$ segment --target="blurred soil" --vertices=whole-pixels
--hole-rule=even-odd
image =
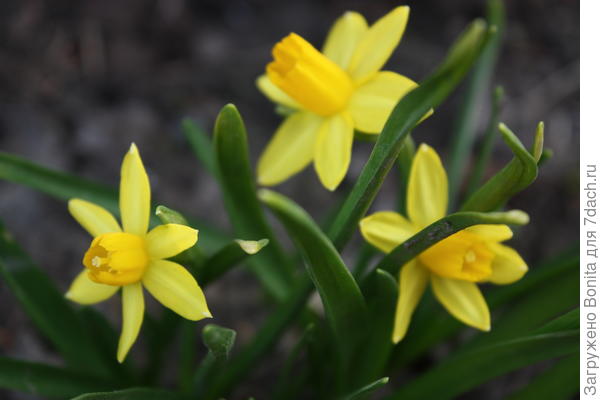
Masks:
[[[126,0],[66,1],[4,0],[0,5],[0,151],[17,154],[46,166],[70,172],[106,184],[117,185],[121,159],[131,142],[137,142],[149,173],[155,201],[200,217],[225,229],[230,229],[215,181],[199,167],[179,128],[183,116],[195,117],[208,131],[221,106],[229,102],[236,103],[247,123],[253,162],[280,121],[271,104],[257,91],[254,81],[270,58],[270,48],[292,30],[320,46],[331,23],[348,8],[360,11],[371,23],[399,3],[391,1],[242,1]],[[546,121],[546,143],[555,156],[544,166],[536,184],[512,200],[510,206],[529,212],[533,223],[519,231],[512,243],[532,265],[570,246],[578,230],[579,67],[579,3],[574,0],[507,0],[508,22],[494,83],[503,85],[507,98],[502,118],[528,145],[538,120]],[[68,214],[65,204],[21,186],[0,182],[0,216],[18,241],[63,291],[80,268],[80,259],[90,239]],[[432,71],[458,33],[473,19],[484,14],[484,1],[474,1],[410,0],[411,16],[405,36],[386,67],[420,81]],[[206,291],[216,323],[237,329],[240,344],[247,341],[265,316],[266,307],[253,276],[240,269]],[[0,282],[0,355],[58,364],[61,360],[39,336],[6,286]],[[311,167],[278,188],[306,207],[319,220],[329,207],[340,201],[357,177],[373,144],[356,144],[351,169],[340,190],[332,194],[321,188]],[[461,100],[461,88],[413,133],[415,140],[433,144],[445,158]],[[233,398],[265,397],[293,337],[288,336]],[[496,381],[467,398],[501,399],[508,389],[528,380],[532,372],[527,370]],[[395,204],[396,175],[390,175],[373,209],[389,209]],[[510,151],[499,140],[489,170],[490,175],[510,159]],[[112,300],[100,306],[118,325],[120,304]],[[479,104],[481,134],[491,108],[487,100]],[[0,391],[2,399],[32,398]],[[344,256],[350,258],[360,241],[356,240]]]

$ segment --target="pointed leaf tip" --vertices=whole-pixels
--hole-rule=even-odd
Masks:
[[[257,241],[247,240],[235,239],[235,242],[239,244],[240,248],[249,255],[253,255],[257,253],[269,243],[269,240],[265,238]]]

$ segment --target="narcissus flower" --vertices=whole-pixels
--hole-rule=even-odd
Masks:
[[[266,74],[258,78],[257,85],[268,98],[292,111],[278,129],[259,160],[258,167],[258,182],[263,185],[275,185],[303,169],[312,161],[323,185],[330,190],[334,190],[344,178],[350,163],[354,129],[371,134],[379,134],[396,103],[418,84],[408,78],[390,71],[380,71],[401,39],[408,19],[409,7],[404,6],[395,8],[369,28],[363,16],[355,12],[348,12],[338,19],[329,33],[321,52],[297,34],[292,33],[273,47],[274,61],[267,65]]]
[[[107,299],[122,288],[122,330],[118,345],[117,358],[119,362],[123,361],[138,335],[144,314],[143,286],[162,304],[187,319],[198,320],[211,316],[203,293],[193,277],[184,267],[167,259],[187,249],[196,243],[198,234],[196,230],[183,225],[173,224],[160,225],[148,232],[150,209],[150,187],[148,177],[136,146],[132,144],[122,163],[119,203],[122,225],[106,210],[100,206],[80,199],[70,199],[68,206],[70,213],[93,237],[90,247],[85,254],[83,260],[84,269],[76,278],[65,296],[79,304],[94,304]]]
[[[402,267],[399,276],[399,296],[397,304],[393,340],[398,343],[405,335],[412,315],[429,282],[437,299],[454,317],[466,324],[484,331],[490,330],[490,314],[487,304],[476,283],[509,284],[521,279],[528,269],[526,264],[515,250],[500,243],[512,238],[512,232],[507,225],[476,225],[458,232],[439,242]],[[395,212],[378,212],[363,219],[360,223],[361,233],[368,242],[387,253],[427,226],[445,216],[448,200],[448,188],[446,173],[435,150],[423,144],[419,148],[414,158],[409,178],[407,193],[407,218]]]

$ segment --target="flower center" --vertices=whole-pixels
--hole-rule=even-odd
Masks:
[[[469,281],[474,282],[482,281],[490,275],[492,271],[492,262],[494,257],[494,253],[488,249],[483,241],[478,236],[466,231],[460,231],[439,242],[419,255],[419,261],[434,273],[444,277]]]
[[[270,80],[305,108],[319,115],[326,116],[334,114],[345,108],[353,91],[353,84],[347,73],[340,67],[317,50],[309,43],[297,34],[292,33],[275,45],[272,52],[274,61],[267,65],[267,74]]]
[[[99,283],[117,286],[125,285],[137,282],[142,278],[148,263],[148,256],[146,251],[145,240],[139,236],[127,233],[117,232],[119,233],[109,233],[98,236],[92,242],[90,247],[84,256],[83,263],[88,271],[88,277],[93,281]]]

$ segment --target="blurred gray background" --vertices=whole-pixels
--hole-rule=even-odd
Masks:
[[[292,30],[319,47],[333,21],[347,9],[360,11],[371,23],[400,3],[390,1],[240,1],[129,0],[65,1],[5,0],[0,5],[0,150],[26,157],[32,161],[110,185],[117,185],[121,160],[132,140],[137,143],[149,173],[155,200],[229,229],[216,182],[199,166],[179,127],[183,116],[193,117],[208,131],[221,106],[229,102],[236,103],[247,124],[253,163],[280,121],[271,104],[256,89],[254,81],[270,59],[270,48]],[[512,243],[531,265],[567,247],[578,232],[579,72],[579,2],[574,0],[508,0],[506,33],[493,83],[504,86],[507,101],[501,118],[529,145],[538,120],[546,121],[546,143],[555,155],[543,168],[536,183],[511,201],[510,206],[530,212],[532,221]],[[63,291],[81,267],[80,261],[90,239],[68,214],[65,204],[26,188],[0,181],[0,216],[17,240]],[[422,0],[405,2],[412,8],[405,36],[386,67],[419,81],[426,77],[442,59],[449,45],[469,21],[484,14],[485,2],[478,0]],[[206,292],[216,323],[238,329],[240,343],[247,341],[264,316],[264,302],[254,278],[240,269]],[[0,282],[0,355],[60,364],[60,360],[37,334],[6,286]],[[317,220],[343,197],[358,176],[373,144],[356,142],[351,168],[341,188],[332,195],[320,186],[312,167],[276,188],[298,200]],[[464,84],[413,135],[417,142],[425,141],[436,147],[447,164],[448,148],[464,90]],[[282,359],[278,353],[266,360],[238,394],[264,396]],[[388,209],[394,206],[397,176],[390,174],[373,209]],[[488,174],[502,167],[511,157],[509,150],[498,140]],[[112,300],[101,306],[118,324],[120,303]],[[479,105],[481,135],[491,107],[487,99]],[[476,398],[502,399],[502,389],[479,393]],[[277,351],[284,352],[291,339],[287,336]],[[344,255],[350,259],[358,241]],[[514,379],[527,380],[527,371]]]

